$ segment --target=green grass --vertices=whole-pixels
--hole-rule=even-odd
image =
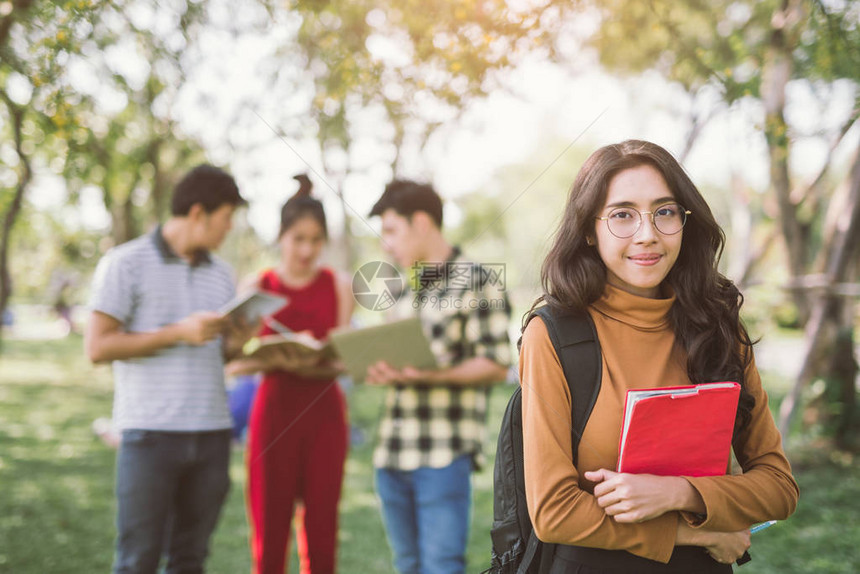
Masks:
[[[112,386],[109,367],[92,368],[83,358],[79,337],[56,341],[6,341],[0,361],[0,573],[28,574],[108,572],[111,565],[114,531],[113,467],[116,453],[96,439],[89,428],[93,419],[110,414]],[[749,573],[855,573],[860,571],[860,471],[860,464],[853,458],[820,450],[795,461],[796,475],[803,491],[797,513],[789,520],[754,536],[753,562],[738,571]],[[351,450],[341,507],[339,563],[343,573],[388,573],[393,571],[376,498],[372,489],[371,443],[382,395],[377,388],[354,388],[349,394],[351,422],[366,431],[368,442]],[[243,450],[236,448],[231,466],[233,486],[213,541],[208,571],[214,574],[235,574],[249,571],[248,527],[244,506]],[[492,520],[492,460],[485,469],[474,476],[474,509],[468,553],[468,572],[480,572],[489,561],[489,530]],[[492,452],[499,420],[511,387],[498,387],[492,397],[488,450]],[[764,377],[775,396],[781,394],[780,382]],[[298,572],[294,555],[290,572]]]

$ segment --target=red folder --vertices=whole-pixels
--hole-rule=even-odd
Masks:
[[[689,386],[634,390],[627,392],[622,430],[619,445],[618,472],[651,474],[663,476],[715,476],[725,474],[730,454],[733,429],[741,385],[735,382],[722,382]]]

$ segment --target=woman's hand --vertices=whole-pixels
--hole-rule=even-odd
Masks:
[[[732,532],[708,532],[712,542],[704,546],[709,555],[716,561],[723,564],[731,564],[740,558],[750,547],[750,531],[747,529],[742,531]]]
[[[672,510],[685,509],[682,498],[685,488],[693,489],[685,479],[678,477],[665,477],[646,474],[637,474],[619,473],[605,469],[594,471],[588,471],[583,474],[586,479],[596,483],[594,494],[600,507],[610,516],[620,523],[637,523],[652,519]]]
[[[685,520],[679,520],[675,543],[680,546],[701,546],[717,563],[730,564],[738,560],[750,547],[750,529],[732,532],[710,531],[691,527]]]

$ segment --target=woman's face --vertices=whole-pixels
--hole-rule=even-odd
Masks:
[[[281,253],[281,260],[284,267],[291,272],[300,275],[307,273],[314,269],[326,241],[325,231],[318,221],[314,217],[306,216],[295,221],[280,237],[278,241]]]
[[[598,216],[609,217],[612,213],[612,220],[595,221],[595,241],[598,252],[607,269],[607,279],[610,284],[630,293],[643,297],[656,298],[660,297],[660,285],[666,277],[677,259],[681,248],[683,230],[679,229],[675,234],[666,234],[656,228],[651,214],[643,213],[637,230],[636,223],[639,216],[635,211],[652,213],[664,230],[673,231],[677,226],[674,217],[683,218],[673,206],[675,199],[661,173],[648,164],[620,171],[610,180],[605,203]],[[635,229],[635,233],[625,238],[619,238],[610,231],[610,223],[618,235],[625,235]]]

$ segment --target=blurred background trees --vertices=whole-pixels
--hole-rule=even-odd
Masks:
[[[358,172],[384,179],[418,173],[433,177],[418,159],[429,142],[462,120],[463,111],[499,91],[517,92],[509,74],[527,59],[546,61],[574,76],[593,60],[605,72],[623,76],[655,75],[680,88],[688,100],[687,135],[677,152],[682,161],[693,153],[713,118],[746,112],[765,152],[769,185],[760,190],[735,173],[726,189],[706,190],[730,236],[725,270],[743,287],[777,287],[774,306],[757,316],[778,316],[780,326],[806,330],[805,361],[780,414],[784,433],[801,404],[807,405],[805,422],[827,430],[844,447],[856,441],[856,338],[860,234],[860,150],[855,149],[860,93],[860,5],[857,1],[745,0],[726,1],[608,0],[579,2],[478,0],[360,0],[261,2],[241,7],[217,0],[93,1],[0,0],[0,315],[15,292],[16,300],[48,302],[57,274],[76,278],[79,304],[93,266],[106,249],[138,235],[166,216],[171,187],[189,166],[212,158],[204,142],[186,129],[176,111],[207,47],[203,39],[215,29],[224,38],[279,32],[259,74],[259,89],[236,103],[235,119],[223,127],[231,152],[251,154],[257,144],[237,136],[245,122],[266,122],[272,137],[289,145],[311,140],[318,153],[306,163],[308,173],[339,198],[341,228],[333,233],[333,260],[352,270],[371,241],[356,229],[364,225],[343,182]],[[559,196],[592,146],[567,146],[549,131],[546,144],[535,155],[503,169],[479,188],[450,202],[459,222],[451,234],[485,261],[505,260],[517,305],[527,305],[536,293],[539,264],[559,213]],[[226,246],[227,256],[249,271],[260,261],[263,243],[246,221],[239,221],[239,238]],[[796,148],[812,140],[825,142],[827,151],[816,174],[800,177],[792,166]],[[790,107],[800,91],[814,98],[818,123],[805,123]],[[836,118],[829,104],[837,92],[854,98],[853,108]],[[284,94],[299,94],[301,105],[276,105]],[[48,202],[31,200],[34,187],[51,190]],[[809,386],[816,379],[824,382],[810,401]],[[254,110],[265,106],[279,111],[264,118]],[[368,161],[369,146],[383,151]],[[545,169],[557,160],[564,171]]]

